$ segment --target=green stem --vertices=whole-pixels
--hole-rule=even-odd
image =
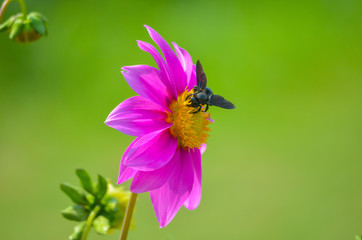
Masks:
[[[13,0],[5,0],[2,4],[0,11],[0,23],[1,21],[6,9],[8,6]]]
[[[17,0],[20,6],[23,16],[24,20],[26,18],[27,14],[27,7],[24,0]]]
[[[18,1],[19,4],[23,15],[24,20],[25,19],[27,15],[27,7],[24,0],[5,0],[2,4],[0,11],[0,23],[1,23],[3,15],[4,15],[6,9],[9,5],[10,3],[14,1]]]
[[[120,240],[126,240],[127,238],[128,232],[130,225],[132,217],[133,211],[138,194],[136,193],[131,193],[130,200],[129,200],[125,215],[125,217],[123,221],[121,233]]]
[[[97,215],[100,209],[100,206],[96,206],[93,210],[88,217],[85,230],[84,231],[82,235],[81,240],[86,240],[89,232],[90,230],[94,219]]]

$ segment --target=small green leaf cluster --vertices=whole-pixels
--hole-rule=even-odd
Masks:
[[[130,195],[130,191],[126,191],[121,187],[115,187],[102,176],[98,174],[98,181],[97,186],[92,180],[88,172],[83,169],[76,169],[76,173],[83,189],[78,188],[63,182],[60,186],[61,190],[73,201],[74,205],[68,207],[61,212],[64,218],[74,221],[81,222],[74,227],[74,231],[69,237],[70,240],[77,240],[84,239],[82,235],[87,235],[90,228],[93,227],[96,232],[101,235],[112,233],[114,229],[120,229],[122,225],[123,220]]]
[[[21,43],[27,43],[32,42],[37,40],[43,36],[47,36],[48,31],[47,30],[47,19],[40,13],[36,12],[32,12],[24,17],[22,13],[17,14],[12,16],[0,25],[0,32],[8,30],[9,34],[9,38],[14,41]]]

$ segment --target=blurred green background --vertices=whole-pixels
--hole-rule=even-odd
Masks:
[[[147,193],[140,195],[136,208],[136,229],[130,232],[129,239],[213,239],[342,240],[353,239],[362,229],[362,2],[358,0],[320,1],[114,1],[45,1],[27,1],[29,10],[40,11],[49,18],[49,37],[31,44],[22,45],[10,41],[6,33],[0,34],[0,193],[0,239],[66,239],[71,232],[74,224],[61,218],[60,211],[72,202],[58,189],[61,181],[79,185],[73,170],[77,167],[86,168],[94,178],[98,172],[116,182],[120,158],[132,138],[104,125],[104,121],[112,109],[122,101],[134,94],[120,74],[120,68],[125,65],[146,64],[155,66],[152,57],[137,47],[136,40],[151,41],[143,24],[149,25],[159,32],[169,43],[175,41],[192,55],[194,61],[200,58],[208,78],[208,85],[218,94],[225,96],[238,107],[232,111],[211,107],[212,117],[215,121],[203,161],[203,192],[200,207],[192,212],[182,208],[171,223],[160,230]],[[117,240],[119,232],[103,237],[92,232],[89,239]],[[18,5],[13,3],[4,17],[18,12]]]

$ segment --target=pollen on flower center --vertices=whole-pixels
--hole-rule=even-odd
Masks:
[[[187,96],[192,93],[192,90],[190,91],[185,90],[183,93],[178,96],[178,99],[172,102],[169,107],[172,112],[168,112],[166,121],[174,125],[169,129],[172,135],[178,140],[179,146],[190,149],[199,148],[202,144],[206,142],[209,135],[207,132],[211,129],[207,126],[211,123],[210,118],[210,114],[205,113],[201,111],[197,113],[193,113],[196,109],[192,107],[187,106],[190,100],[186,100]]]

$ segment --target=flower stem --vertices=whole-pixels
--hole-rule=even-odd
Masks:
[[[123,221],[121,232],[120,240],[126,240],[127,238],[128,232],[130,225],[133,212],[133,211],[138,194],[136,193],[131,193],[130,200],[129,200],[125,215],[125,217]]]
[[[0,11],[0,23],[1,21],[6,9],[8,6],[13,0],[5,0],[2,4]]]
[[[11,2],[16,1],[14,0],[5,0],[2,4],[0,11],[0,23],[2,20],[2,18],[4,14],[7,7],[8,7]],[[24,0],[15,0],[19,3],[23,16],[24,20],[25,19],[27,15],[27,8]]]
[[[20,6],[23,16],[24,20],[26,18],[27,14],[27,7],[24,0],[17,0]]]
[[[89,215],[87,220],[86,227],[82,235],[81,240],[86,240],[89,232],[90,230],[94,219],[97,215],[100,209],[100,206],[96,206],[93,210]]]

